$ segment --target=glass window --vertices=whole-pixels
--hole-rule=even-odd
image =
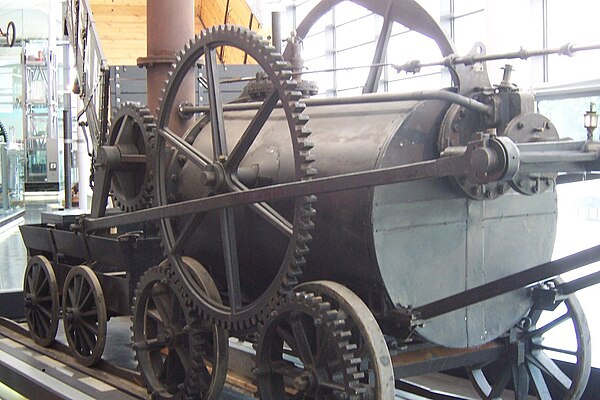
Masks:
[[[548,9],[547,33],[548,47],[552,48],[562,46],[569,42],[579,44],[583,43],[598,42],[599,36],[595,28],[600,10],[600,1],[572,0],[567,2],[559,0],[548,0]],[[598,77],[598,70],[597,66],[600,62],[600,51],[589,51],[576,54],[573,58],[555,55],[549,56],[548,71],[548,81],[554,83],[580,81]]]
[[[463,15],[483,10],[485,7],[485,0],[452,0],[454,7],[454,16],[459,17]]]
[[[558,215],[557,236],[553,255],[554,259],[566,256],[593,246],[597,244],[597,233],[600,226],[600,179],[591,181],[562,184],[557,186],[558,198]],[[571,138],[575,140],[585,140],[587,132],[583,125],[583,114],[589,107],[590,101],[600,105],[600,95],[597,96],[538,101],[539,112],[550,118],[555,125],[562,138]],[[598,332],[593,329],[597,326],[596,309],[598,300],[597,287],[591,287],[577,292],[577,297],[581,304],[588,319],[592,336],[592,342],[596,342],[598,338]],[[599,262],[562,275],[566,281],[600,270]],[[592,366],[600,367],[600,350],[592,345]],[[599,134],[597,128],[594,135],[597,139]]]
[[[341,25],[354,20],[364,17],[368,15],[372,15],[372,12],[361,6],[351,2],[345,1],[336,6],[335,7],[335,19],[337,25]]]
[[[473,47],[476,42],[487,43],[487,29],[485,23],[485,15],[483,11],[480,11],[473,14],[470,14],[463,17],[457,17],[454,21],[454,40],[458,54],[463,55],[467,54]]]
[[[336,27],[336,49],[340,51],[368,43],[372,43],[375,41],[375,37],[381,29],[382,22],[380,19],[376,19],[371,15],[351,21]],[[368,54],[364,53],[363,57]]]

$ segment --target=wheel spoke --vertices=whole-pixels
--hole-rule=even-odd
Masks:
[[[564,390],[568,390],[571,386],[572,382],[570,378],[558,367],[554,361],[547,356],[540,350],[535,350],[526,356],[529,361],[539,368],[543,372],[554,380],[561,385]]]
[[[157,309],[147,309],[146,311],[146,315],[150,317],[160,324],[160,326],[163,326],[164,324],[162,317]]]
[[[209,115],[210,113],[213,147],[213,159],[218,160],[220,156],[227,156],[227,147],[223,115],[223,105],[221,97],[218,68],[217,70],[216,50],[206,45],[204,49],[205,59],[205,67],[206,71],[208,88],[209,104],[211,105]]]
[[[97,310],[93,309],[79,313],[82,318],[95,317],[96,320],[97,318]]]
[[[237,245],[234,216],[234,210],[230,208],[220,210],[220,221],[222,238],[226,277],[228,285],[228,291],[230,307],[232,313],[236,313],[241,306],[241,290],[239,274],[239,265],[237,253]]]
[[[98,328],[95,323],[93,324],[92,324],[89,322],[84,320],[80,320],[80,323],[82,327],[90,333],[97,337],[98,333]]]
[[[264,202],[260,203],[253,203],[249,204],[250,209],[260,216],[271,225],[274,227],[288,238],[290,238],[293,234],[293,224],[274,209],[268,204]],[[230,188],[231,189],[238,192],[249,190],[246,186],[236,179],[234,179],[233,182],[235,186]]]
[[[183,247],[192,235],[196,232],[194,228],[197,228],[198,225],[202,223],[202,222],[206,216],[207,212],[201,212],[194,215],[193,218],[188,219],[184,227],[179,234],[175,243],[172,248],[171,253],[174,254],[179,254]]]
[[[95,341],[96,336],[94,336],[87,334],[83,331],[81,331],[81,336],[82,336],[87,347],[89,353],[92,353],[95,347],[96,339]]]
[[[335,382],[325,381],[319,381],[319,386],[322,387],[332,390],[338,391],[343,393],[346,390],[344,385]]]
[[[90,298],[93,298],[93,292],[90,287],[90,290],[86,293],[84,298],[83,299],[79,304],[79,306],[81,309],[85,309],[86,308],[85,306]],[[93,304],[92,305],[93,307]]]
[[[75,289],[73,286],[69,285],[67,289],[67,299],[66,303],[68,306],[72,306],[74,305],[75,295]]]
[[[525,364],[519,364],[513,363],[511,367],[512,371],[513,380],[515,396],[516,400],[524,400],[527,398],[529,389],[529,375]]]
[[[240,139],[232,151],[227,161],[226,168],[229,172],[235,172],[239,166],[244,157],[247,153],[277,104],[279,97],[277,89],[273,88],[249,124],[246,128]]]
[[[130,130],[133,125],[134,121],[132,117],[128,115],[125,115],[120,126],[115,140],[114,143],[121,143],[121,137],[124,132],[126,132],[130,131]]]
[[[172,325],[172,321],[168,305],[164,301],[166,296],[163,293],[162,295],[153,297],[154,303],[163,323],[166,327],[168,325],[170,326]]]
[[[500,398],[507,385],[510,380],[511,376],[511,370],[510,366],[506,366],[502,371],[498,379],[493,385],[491,392],[489,394],[489,398],[494,399]]]
[[[575,351],[564,349],[547,346],[533,343],[531,347],[537,350],[543,350],[560,353],[562,354],[571,355],[576,357],[579,356],[580,352],[579,351]]]
[[[32,268],[32,270],[33,282],[36,284],[32,285],[32,287],[35,291],[36,294],[38,294],[37,290],[41,289],[40,288],[39,281],[40,271],[40,267],[37,265],[33,265]]]
[[[180,137],[174,133],[167,127],[162,128],[157,130],[160,135],[168,142],[173,145],[176,149],[185,155],[187,159],[200,168],[204,170],[211,162],[207,157],[195,148]]]
[[[48,318],[48,320],[52,320],[53,317],[51,312],[46,309],[47,308],[42,307],[38,307],[38,310]]]
[[[76,306],[81,306],[81,302],[80,302],[83,290],[84,284],[85,279],[81,276],[75,276],[74,279],[75,284],[77,289],[76,290],[76,300],[74,304]]]
[[[301,319],[302,315],[298,313],[292,313],[290,317],[291,321],[291,325],[292,331],[297,347],[298,354],[301,360],[305,366],[314,365],[314,359],[313,355],[305,327]]]
[[[288,345],[292,350],[293,352],[298,353],[294,351],[295,347],[295,340],[293,334],[282,327],[278,326],[276,329],[277,334],[278,334],[283,341],[288,344]]]
[[[47,320],[40,315],[38,314],[38,319],[41,326],[40,326],[42,334],[43,333],[45,333],[49,331],[49,325]]]
[[[545,380],[540,369],[536,366],[528,362],[527,365],[532,381],[539,398],[542,400],[551,400],[551,396]]]
[[[190,361],[189,356],[188,349],[183,346],[176,346],[175,349],[179,361],[183,367],[186,371],[190,369]]]
[[[538,337],[542,336],[542,335],[570,318],[569,312],[566,313],[557,318],[543,326],[532,331],[526,334],[524,338]]]
[[[270,206],[266,203],[253,203],[249,205],[251,209],[288,238],[290,238],[293,234],[293,226],[286,218],[282,216]]]
[[[391,36],[393,24],[393,19],[391,15],[392,1],[390,0],[387,7],[383,23],[376,46],[371,68],[364,87],[363,88],[363,94],[372,93],[377,91],[382,70],[384,68],[381,64],[385,59],[389,40]]]

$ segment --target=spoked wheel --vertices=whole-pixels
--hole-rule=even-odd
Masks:
[[[296,82],[292,80],[289,67],[268,43],[247,29],[225,25],[206,30],[181,52],[169,79],[159,113],[157,145],[158,205],[165,205],[232,192],[240,192],[277,182],[309,179],[316,172],[310,167],[313,160],[310,151],[312,144],[307,141],[310,132],[305,126],[308,118],[302,114],[305,105],[299,102],[300,94],[294,90]],[[255,327],[268,314],[282,294],[291,291],[304,264],[312,221],[314,196],[308,196],[293,200],[246,204],[237,208],[215,209],[182,217],[161,220],[162,235],[172,268],[187,287],[191,288],[190,298],[204,318],[228,330],[246,331]],[[223,111],[217,54],[240,51],[262,68],[274,86],[258,109],[235,114]],[[178,99],[179,88],[189,72],[199,64],[203,61],[202,74],[206,81],[210,110],[191,122],[191,127],[180,139],[169,127],[170,115],[181,106]],[[184,272],[183,256],[194,257],[206,266],[223,296],[223,304],[196,290]],[[273,118],[284,121],[288,133],[269,125]],[[265,165],[259,164],[263,154],[268,161]]]
[[[215,400],[219,398],[227,373],[228,336],[226,331],[199,319],[187,297],[188,290],[182,286],[167,264],[164,263],[147,271],[139,282],[134,302],[133,325],[133,345],[143,381],[153,399],[161,399],[198,398]],[[194,260],[186,257],[183,261],[195,284],[218,302],[219,295],[215,285],[203,266]]]
[[[65,280],[63,291],[63,320],[65,333],[69,347],[77,361],[86,366],[91,366],[97,363],[101,358],[105,347],[107,330],[107,314],[103,292],[97,277],[89,267],[82,265],[71,268]]]
[[[395,384],[392,360],[383,334],[374,316],[364,302],[355,294],[343,285],[329,281],[315,281],[299,285],[296,290],[311,292],[320,297],[334,308],[338,310],[345,323],[345,328],[351,332],[351,336],[348,340],[350,344],[357,348],[354,352],[355,357],[360,358],[362,363],[357,368],[365,376],[359,381],[365,394],[364,398],[372,400],[384,400],[393,399],[395,395]]]
[[[25,273],[23,291],[25,303],[25,316],[30,333],[35,342],[40,345],[45,347],[51,344],[54,340],[58,329],[59,311],[59,291],[55,274],[51,263],[43,256],[34,256],[29,259]]]
[[[590,334],[583,311],[575,296],[572,295],[562,301],[554,312],[532,309],[527,317],[515,329],[516,338],[509,343],[506,357],[491,364],[470,370],[470,376],[474,386],[483,399],[501,399],[505,390],[514,390],[515,399],[526,399],[528,395],[534,395],[541,399],[554,399],[575,400],[581,397],[587,384],[591,367]],[[554,360],[560,360],[573,364],[568,368],[563,367],[569,365]]]
[[[350,335],[339,312],[321,298],[311,293],[297,292],[281,304],[260,330],[257,351],[255,372],[259,398],[265,400],[306,399],[324,400],[347,399],[360,399],[364,392],[359,382],[363,375],[356,370],[361,360],[354,356],[355,347],[348,343]]]
[[[331,10],[337,6],[346,7],[342,13],[346,14],[352,11],[357,12],[356,18],[362,17],[371,12],[382,17],[382,23],[372,58],[372,67],[362,75],[362,70],[357,70],[355,74],[357,80],[364,79],[363,93],[372,93],[377,92],[381,75],[385,67],[388,46],[393,35],[396,31],[394,24],[402,25],[401,29],[407,28],[432,40],[438,47],[441,55],[445,57],[455,53],[454,46],[435,20],[415,0],[322,0],[311,10],[297,27],[296,32],[298,38],[304,40],[321,31],[323,26],[332,23],[328,20],[324,21],[319,21],[329,15]],[[450,70],[456,85],[466,90],[475,86],[474,77],[483,74],[463,73],[467,68],[459,67]],[[293,51],[293,43],[288,43],[284,53],[284,58],[290,61]],[[312,26],[319,26],[315,30],[311,32]],[[487,82],[487,75],[482,83]],[[399,53],[407,49],[400,49]]]
[[[15,42],[16,35],[16,31],[14,22],[10,21],[7,26],[6,33],[6,35],[7,43],[9,47],[13,47]]]

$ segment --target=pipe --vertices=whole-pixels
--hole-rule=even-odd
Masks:
[[[63,156],[64,192],[65,200],[64,205],[66,209],[72,208],[72,191],[71,162],[72,140],[73,135],[72,131],[71,98],[71,90],[66,90],[64,94],[63,107],[63,137],[64,143]],[[64,40],[65,38],[63,49],[63,81],[66,86],[70,81],[70,54],[71,50],[68,36],[64,35]],[[66,15],[66,3],[63,7],[63,15]]]
[[[282,44],[281,23],[281,12],[277,11],[273,11],[271,17],[272,15],[272,43],[278,53],[281,54],[282,48],[281,49]]]
[[[138,59],[138,66],[147,67],[147,101],[149,109],[154,113],[158,110],[161,91],[165,86],[171,64],[176,61],[176,55],[194,36],[194,0],[147,0],[147,57]],[[194,74],[189,74],[182,84],[178,94],[178,104],[184,102],[194,102],[195,96]],[[183,133],[190,122],[179,118],[176,108],[171,115],[169,127],[175,132]]]
[[[339,105],[402,101],[433,100],[442,100],[457,104],[469,109],[489,115],[493,115],[493,108],[485,104],[473,99],[453,92],[440,90],[436,91],[421,91],[401,93],[369,94],[345,97],[320,99],[304,99],[303,102],[308,106],[318,106]],[[223,111],[240,111],[257,109],[264,103],[260,102],[251,102],[249,103],[241,103],[227,104],[223,105]],[[209,106],[192,106],[180,105],[179,112],[184,115],[195,113],[204,113],[209,111]],[[277,106],[280,107],[280,102]]]

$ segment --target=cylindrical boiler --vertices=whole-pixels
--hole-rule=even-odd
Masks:
[[[318,195],[317,212],[310,250],[301,280],[331,279],[346,285],[366,300],[384,294],[397,307],[416,307],[550,260],[553,248],[556,224],[556,195],[553,189],[535,196],[524,196],[511,191],[494,200],[472,200],[454,187],[448,179],[431,179],[419,181]],[[440,128],[449,104],[443,101],[431,100],[307,107],[305,113],[310,116],[311,139],[319,177],[400,165],[437,158]],[[513,327],[532,305],[525,288],[428,321],[417,329],[418,333],[431,342],[451,347],[470,347],[493,340]],[[249,299],[256,298],[268,285],[279,267],[287,245],[287,238],[268,226],[247,207],[236,211],[236,230],[242,291]],[[240,167],[257,174],[252,180],[256,186],[293,180],[292,148],[286,118],[281,110],[274,110]],[[205,264],[225,293],[226,287],[217,217],[209,214],[203,219],[185,252]],[[207,191],[201,186],[198,169],[189,163],[179,169],[176,190],[181,201],[206,196]],[[225,127],[228,142],[235,143],[254,116],[256,111],[225,112]],[[201,152],[211,154],[210,124],[205,124],[193,145]],[[290,216],[292,205],[290,201],[270,204],[285,216]]]

